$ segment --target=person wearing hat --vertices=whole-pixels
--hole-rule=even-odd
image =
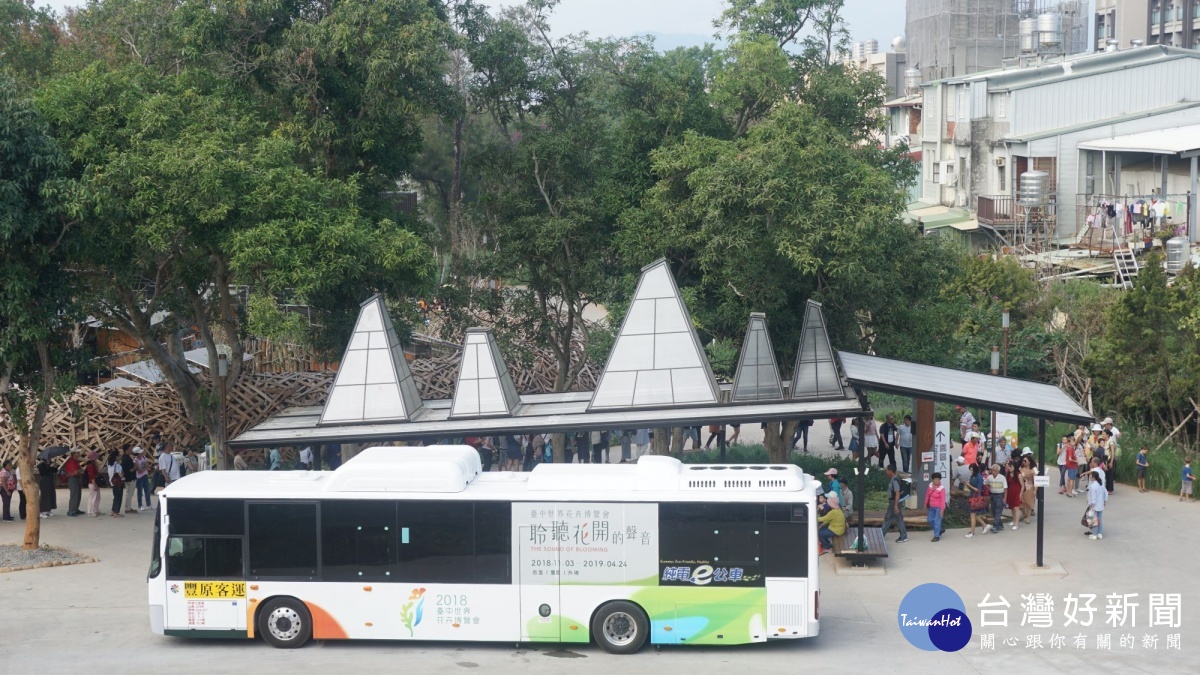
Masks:
[[[84,469],[84,473],[88,484],[88,498],[87,515],[91,517],[98,517],[101,515],[100,510],[100,490],[98,480],[99,473],[98,460],[98,454],[94,451],[89,451]]]
[[[78,448],[72,448],[63,466],[68,482],[69,498],[67,515],[73,517],[83,514],[79,509],[82,497],[82,482],[84,470],[79,458],[79,452]]]
[[[1111,417],[1106,417],[1101,423],[1103,429],[1110,433],[1114,442],[1118,442],[1121,434],[1120,430],[1116,428]]]
[[[832,493],[837,495],[840,502],[842,487],[838,478],[838,472],[837,468],[831,468],[826,471],[824,475],[830,479],[829,487],[826,489],[827,493]]]
[[[827,512],[818,517],[819,526],[818,535],[822,547],[821,556],[833,548],[833,537],[846,534],[846,522],[845,515],[841,508],[840,499],[837,493],[827,492],[826,497],[829,508]]]
[[[950,488],[952,496],[967,498],[972,496],[969,486],[971,475],[971,471],[964,458],[960,456],[955,458],[955,462],[951,470]]]
[[[1022,450],[1020,457],[1019,472],[1021,484],[1021,514],[1024,516],[1022,522],[1030,525],[1030,518],[1035,512],[1035,505],[1036,493],[1035,478],[1037,474],[1036,463],[1031,449],[1027,447]]]
[[[1104,486],[1104,478],[1100,469],[1094,469],[1088,490],[1088,505],[1094,510],[1096,522],[1088,539],[1093,540],[1103,539],[1103,515],[1107,500],[1108,494]]]

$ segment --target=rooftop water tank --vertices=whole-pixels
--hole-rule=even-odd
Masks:
[[[1033,18],[1025,18],[1020,20],[1019,25],[1019,42],[1020,52],[1024,54],[1034,53],[1036,44],[1035,39],[1035,33],[1037,25],[1037,20]]]
[[[1166,267],[1168,271],[1176,273],[1182,271],[1188,259],[1189,247],[1187,239],[1183,237],[1175,237],[1168,240],[1166,244]]]
[[[1037,30],[1039,37],[1039,43],[1042,48],[1055,48],[1062,44],[1063,24],[1063,19],[1061,14],[1055,13],[1045,13],[1037,16]]]
[[[1019,185],[1019,203],[1024,206],[1031,207],[1040,207],[1048,204],[1050,187],[1049,174],[1043,171],[1028,171],[1020,174]]]
[[[904,69],[904,86],[906,94],[910,95],[914,95],[919,92],[921,80],[921,73],[919,69],[914,67]]]

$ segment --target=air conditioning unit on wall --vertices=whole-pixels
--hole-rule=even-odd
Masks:
[[[999,157],[995,157],[993,161],[994,165],[998,167],[1006,165],[1006,158],[1002,156],[997,156]]]

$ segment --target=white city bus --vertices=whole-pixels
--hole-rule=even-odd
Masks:
[[[632,653],[645,644],[738,644],[818,634],[816,481],[791,465],[686,465],[670,457],[648,456],[628,465],[540,465],[530,473],[482,473],[477,452],[463,445],[428,448],[371,447],[333,472],[203,472],[186,477],[162,491],[148,583],[151,627],[157,633],[172,636],[261,638],[277,647],[299,647],[311,638],[585,643],[591,640],[612,653]]]

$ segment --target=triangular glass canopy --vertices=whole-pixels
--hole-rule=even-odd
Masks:
[[[751,313],[740,355],[733,385],[731,401],[737,403],[780,400],[784,398],[780,376],[771,341],[767,330],[766,317],[764,313]]]
[[[689,314],[665,260],[661,259],[644,268],[632,301],[588,409],[602,410],[715,404],[719,402],[718,388]]]
[[[838,372],[834,354],[831,348],[820,303],[810,300],[807,304],[791,389],[791,399],[813,399],[831,397],[845,396]]]
[[[363,303],[352,335],[339,367],[337,375],[321,417],[320,424],[410,420],[423,404],[394,327],[384,305],[382,296],[376,295]]]
[[[519,403],[519,396],[491,330],[486,328],[469,328],[465,336],[461,361],[450,414],[451,419],[511,415]]]

